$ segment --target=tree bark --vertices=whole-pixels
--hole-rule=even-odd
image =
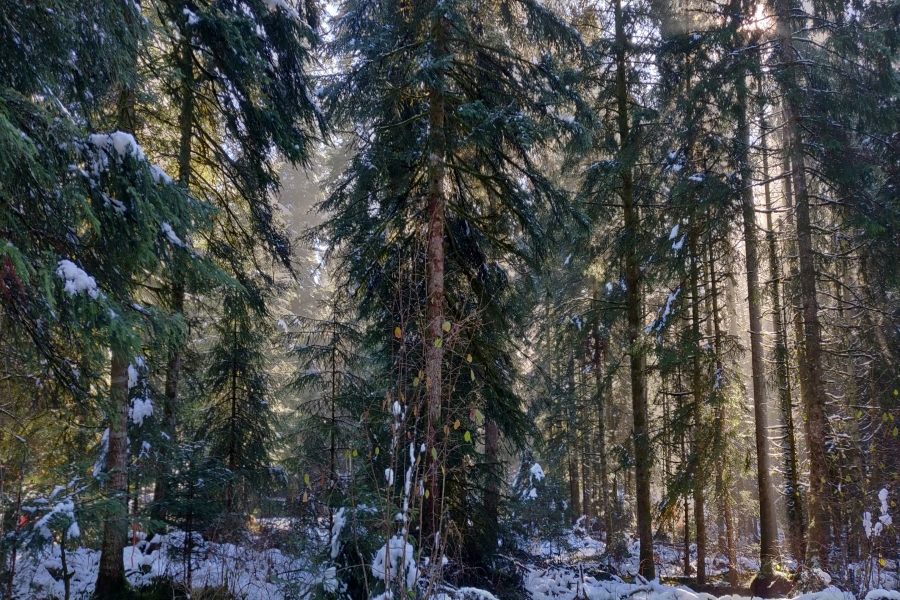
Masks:
[[[640,546],[639,559],[639,573],[650,580],[656,577],[653,553],[651,502],[650,496],[651,458],[644,366],[644,354],[641,342],[642,318],[642,293],[640,287],[640,268],[636,245],[640,226],[638,212],[634,197],[633,174],[630,164],[621,167],[621,194],[624,212],[624,223],[627,241],[625,272],[627,317],[629,344],[635,468],[637,528]],[[619,153],[627,162],[631,143],[627,83],[627,55],[628,43],[621,0],[615,0],[614,10],[615,24],[616,86],[617,118],[620,148]]]
[[[599,332],[595,330],[594,335],[595,348],[594,355],[594,372],[596,384],[596,391],[598,418],[597,449],[599,457],[599,482],[601,503],[600,508],[604,526],[604,533],[607,546],[607,554],[611,550],[612,537],[612,520],[608,484],[608,468],[606,452],[606,410],[604,361],[605,341]]]
[[[427,421],[426,445],[430,456],[430,467],[427,471],[430,493],[427,512],[429,533],[434,534],[440,530],[440,488],[438,484],[439,462],[431,452],[437,450],[437,432],[440,428],[442,408],[443,315],[444,275],[445,174],[446,141],[445,132],[445,102],[443,84],[443,71],[439,69],[435,76],[436,82],[428,91],[429,115],[427,189],[427,279],[426,283],[427,305],[427,336],[425,340],[425,362]],[[445,26],[443,17],[438,17],[432,31],[434,53],[433,60],[441,60],[446,51]]]
[[[772,306],[772,319],[775,339],[774,358],[781,416],[787,450],[784,460],[785,491],[788,525],[788,541],[793,557],[798,560],[805,555],[804,545],[805,529],[802,501],[800,490],[798,455],[793,418],[793,403],[788,366],[788,354],[785,325],[783,313],[781,281],[783,277],[778,260],[778,247],[772,215],[773,208],[769,178],[767,138],[767,127],[764,108],[760,108],[760,121],[764,192],[767,225],[766,238],[769,265],[770,295]]]
[[[800,124],[800,110],[797,101],[797,63],[793,44],[791,18],[793,8],[791,0],[776,0],[777,34],[780,45],[782,66],[786,70],[781,78],[783,87],[786,137],[788,144],[786,150],[791,162],[791,176],[794,193],[798,250],[799,282],[803,330],[803,346],[800,350],[801,374],[801,395],[806,416],[806,431],[810,481],[809,500],[809,537],[807,555],[809,562],[827,570],[830,539],[827,504],[828,486],[827,482],[828,470],[826,451],[827,428],[824,390],[821,367],[821,337],[817,303],[815,258],[812,240],[812,230],[802,134]]]
[[[123,550],[126,544],[128,507],[127,494],[127,462],[128,458],[127,435],[129,399],[128,374],[129,357],[124,349],[113,345],[111,351],[109,402],[107,418],[108,422],[108,438],[106,462],[107,488],[109,494],[108,513],[104,520],[100,559],[94,597],[100,599],[123,597],[127,588],[123,559]],[[136,102],[136,89],[126,85],[119,92],[117,103],[117,114],[118,128],[124,132],[134,134],[137,127]],[[124,9],[124,18],[128,28],[133,26],[133,10],[140,11],[140,1]],[[137,65],[137,56],[132,56],[133,64]]]
[[[589,532],[593,516],[591,479],[593,471],[590,464],[591,448],[591,440],[588,432],[584,432],[582,436],[582,441],[580,449],[581,463],[581,479],[582,501],[582,509],[585,516],[585,525]],[[585,418],[582,422],[586,423],[588,422]]]
[[[107,479],[106,484],[109,496],[109,509],[103,521],[103,535],[98,574],[94,596],[99,599],[116,598],[124,594],[126,587],[123,558],[123,552],[127,538],[127,501],[126,497],[127,475],[127,430],[128,408],[128,361],[124,360],[121,351],[114,349],[111,365],[110,404],[108,416],[109,429],[106,462]]]
[[[483,501],[486,521],[494,533],[498,530],[499,522],[499,483],[502,477],[499,460],[500,440],[499,428],[495,420],[489,418],[485,423],[485,456],[489,466]]]
[[[569,422],[566,427],[568,444],[567,451],[570,505],[572,512],[572,523],[576,522],[582,515],[581,498],[579,486],[578,453],[579,448],[577,426],[577,412],[571,408],[575,402],[575,373],[574,350],[570,348],[567,369],[568,395],[570,406]]]
[[[724,446],[727,420],[726,400],[718,387],[717,387],[716,430],[716,443],[720,452],[716,468],[716,486],[719,503],[718,510],[721,520],[719,547],[724,552],[729,562],[728,583],[735,587],[738,583],[738,573],[736,569],[736,551],[733,516],[731,512],[731,498],[726,479],[724,475],[726,462]],[[720,386],[724,378],[722,355],[723,350],[722,333],[719,317],[719,299],[714,257],[715,251],[714,245],[710,243],[708,268],[709,276],[709,286],[712,304],[712,319],[716,360],[716,386]]]
[[[692,298],[691,305],[691,323],[693,352],[692,368],[693,407],[692,412],[694,433],[693,438],[694,451],[693,488],[694,512],[697,553],[697,585],[704,585],[706,581],[705,563],[706,549],[704,478],[705,465],[700,457],[705,453],[699,448],[704,435],[702,429],[702,409],[705,397],[702,373],[701,355],[699,275],[699,265],[702,259],[699,250],[697,225],[692,225],[690,233],[690,246],[691,258],[690,281]]]
[[[747,90],[745,81],[740,81],[738,87],[740,96],[738,110],[738,130],[740,149],[740,165],[742,186],[741,203],[744,228],[751,352],[751,361],[757,461],[757,481],[760,509],[760,574],[764,577],[771,577],[774,573],[774,567],[778,556],[776,515],[774,507],[774,491],[770,468],[770,446],[768,434],[768,411],[765,382],[765,361],[762,336],[762,307],[758,271],[760,265],[756,232],[756,218],[752,185],[752,175],[749,158],[750,134],[747,116]]]

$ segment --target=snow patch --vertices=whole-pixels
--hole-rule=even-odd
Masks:
[[[63,259],[58,262],[56,274],[65,281],[64,290],[72,296],[84,291],[93,299],[99,298],[99,291],[95,279],[75,264],[67,259]]]
[[[400,536],[395,535],[390,538],[387,543],[381,546],[375,555],[371,567],[371,571],[375,577],[386,582],[400,574],[404,574],[406,589],[413,589],[418,573],[414,558],[414,548]]]
[[[161,225],[161,229],[166,236],[170,243],[176,246],[184,247],[184,244],[174,231],[170,224],[167,222],[163,222]]]
[[[132,403],[132,407],[129,411],[129,415],[131,419],[138,427],[142,426],[144,419],[152,415],[153,411],[153,407],[150,398],[135,398]]]

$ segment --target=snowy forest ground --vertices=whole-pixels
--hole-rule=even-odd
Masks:
[[[275,600],[328,598],[341,590],[340,575],[332,565],[315,565],[301,556],[291,556],[274,546],[293,524],[292,519],[273,518],[256,521],[256,535],[248,535],[246,544],[214,543],[194,534],[189,570],[185,559],[185,533],[175,532],[148,540],[143,533],[135,532],[133,542],[122,551],[128,582],[133,586],[135,598],[181,597],[254,600]],[[751,598],[749,583],[759,566],[755,558],[760,548],[750,540],[740,545],[738,561],[739,587],[731,587],[726,583],[727,559],[714,551],[707,562],[708,584],[699,588],[691,578],[684,577],[684,550],[669,542],[657,542],[654,554],[659,578],[650,582],[637,575],[638,542],[631,537],[627,556],[619,561],[608,557],[604,544],[578,527],[554,538],[532,540],[526,551],[502,556],[517,571],[522,583],[518,592],[505,589],[506,596],[519,596],[526,600],[706,600]],[[101,552],[83,547],[62,551],[56,543],[38,552],[20,555],[10,597],[19,600],[44,598],[86,600],[93,594]],[[851,600],[859,596],[867,600],[900,600],[896,561],[888,560],[870,575],[871,587],[855,593],[830,585],[820,592],[787,596],[807,600]],[[457,587],[444,582],[430,597],[442,600],[496,600],[493,591],[472,587]],[[456,567],[451,560],[445,567],[445,573],[452,573]],[[418,585],[420,592],[428,586],[423,576]],[[853,566],[862,574],[867,565]],[[387,600],[382,593],[372,600]],[[65,580],[70,580],[67,595]],[[691,560],[695,569],[696,555]]]

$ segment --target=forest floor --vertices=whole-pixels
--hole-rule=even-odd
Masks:
[[[649,582],[637,575],[637,541],[629,542],[627,557],[617,561],[607,561],[603,542],[586,535],[570,532],[560,538],[533,542],[525,555],[510,559],[517,567],[524,581],[523,600],[731,600],[743,600],[750,596],[749,583],[758,567],[752,558],[759,549],[751,543],[742,546],[738,564],[741,585],[737,588],[727,587],[727,563],[721,555],[711,551],[707,586],[699,587],[693,578],[683,577],[684,555],[682,549],[661,541],[654,546],[658,579]],[[339,585],[334,567],[317,567],[300,557],[292,557],[267,543],[266,536],[258,536],[246,546],[209,542],[195,537],[190,572],[185,571],[186,562],[179,557],[185,536],[179,531],[149,541],[138,534],[137,544],[124,548],[123,558],[129,582],[136,588],[147,588],[160,580],[189,583],[192,589],[228,589],[230,597],[248,600],[276,600],[317,597],[316,591],[335,591]],[[79,547],[65,552],[65,571],[59,545],[54,545],[39,552],[20,555],[12,593],[13,599],[65,598],[64,579],[69,578],[69,600],[88,600],[93,592],[99,563],[99,551]],[[435,600],[497,600],[489,591],[473,588],[454,588],[448,584]],[[799,596],[799,600],[854,600],[854,594],[830,587],[821,592]],[[866,600],[900,600],[900,591],[877,590],[866,595]],[[885,578],[885,589],[897,589],[897,579]]]
[[[648,581],[638,575],[638,541],[630,539],[627,556],[619,560],[611,560],[606,556],[604,543],[585,534],[570,532],[558,540],[535,542],[529,550],[535,559],[524,567],[526,588],[533,600],[656,600],[745,600],[751,597],[750,584],[759,568],[758,560],[759,544],[751,541],[739,545],[737,561],[738,586],[731,586],[727,581],[729,569],[727,558],[714,547],[708,549],[706,585],[698,585],[696,578],[684,575],[684,547],[660,540],[654,543],[654,554],[657,579]],[[873,585],[862,596],[869,600],[900,600],[896,561],[886,561],[884,567],[872,575]],[[854,600],[858,595],[831,585],[830,576],[822,574],[828,585],[823,591],[805,594],[795,593],[786,595],[797,600]],[[696,573],[696,546],[691,544],[691,572]],[[784,567],[793,568],[794,564],[789,559]],[[864,569],[864,565],[850,565],[855,569]]]

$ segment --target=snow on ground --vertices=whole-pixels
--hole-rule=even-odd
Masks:
[[[283,598],[282,587],[274,582],[279,579],[309,590],[320,584],[326,587],[333,581],[336,586],[334,569],[311,575],[308,561],[290,557],[275,549],[259,551],[228,544],[219,544],[205,541],[195,534],[191,579],[194,588],[227,585],[235,596],[252,600],[279,600]],[[185,537],[184,533],[176,532],[153,540],[159,543],[151,545],[147,540],[140,540],[136,546],[128,546],[123,551],[123,560],[129,582],[137,586],[147,585],[156,577],[165,577],[181,583],[186,582],[185,563],[179,558]],[[56,545],[37,555],[19,554],[12,598],[19,600],[42,598],[64,597],[62,562],[59,547]],[[79,548],[66,552],[67,572],[71,575],[71,600],[86,600],[93,594],[99,563],[100,551]]]
[[[670,587],[659,584],[656,580],[649,582],[637,577],[635,583],[628,583],[614,575],[608,580],[600,580],[584,571],[583,567],[576,568],[564,567],[563,568],[531,569],[526,574],[526,588],[530,593],[533,600],[623,600],[627,598],[638,600],[715,600],[715,597],[708,594],[698,594],[684,587]]]
[[[621,562],[600,566],[599,562],[605,551],[605,544],[585,534],[570,532],[555,540],[535,541],[530,549],[536,563],[525,566],[524,583],[529,596],[524,600],[716,600],[716,596],[695,592],[684,586],[669,586],[635,576],[638,547],[629,547],[632,557]],[[318,569],[315,574],[309,561],[286,555],[276,549],[256,550],[231,544],[207,542],[195,534],[191,578],[193,589],[226,585],[235,596],[249,600],[281,600],[286,597],[285,584],[291,588],[291,597],[308,598],[314,590],[336,591],[339,585],[334,567]],[[143,586],[160,577],[183,584],[188,582],[182,552],[186,535],[181,531],[148,540],[140,533],[138,544],[124,548],[123,559],[128,579],[134,586]],[[62,558],[57,544],[39,554],[19,554],[12,598],[17,600],[64,597]],[[71,600],[87,600],[93,594],[99,563],[100,551],[78,548],[66,552],[67,571],[70,576]],[[675,576],[684,556],[677,548],[659,544],[656,549],[658,572],[664,577],[670,569]],[[455,589],[448,585],[433,597],[439,600],[497,600],[489,591],[472,588]],[[855,600],[853,595],[830,586],[826,591],[800,596],[794,600]],[[864,600],[900,600],[900,592],[877,589],[867,594]],[[291,519],[259,519],[264,528],[279,529],[292,526]],[[609,566],[633,580],[629,583],[618,576],[604,573]],[[724,596],[718,600],[750,600],[741,596]],[[400,571],[400,566],[392,561],[391,572]],[[408,567],[406,575],[414,572]]]
[[[615,576],[608,580],[599,580],[585,571],[583,567],[552,567],[547,569],[533,568],[526,573],[526,588],[530,593],[532,600],[624,600],[629,599],[640,600],[718,600],[713,595],[695,592],[684,586],[668,586],[660,584],[658,580],[648,581],[637,576],[634,583],[628,583]],[[798,596],[793,600],[854,600],[854,595],[829,586],[825,591]],[[873,590],[865,596],[865,600],[900,600],[900,591]],[[750,600],[749,596],[722,596],[719,600]]]

